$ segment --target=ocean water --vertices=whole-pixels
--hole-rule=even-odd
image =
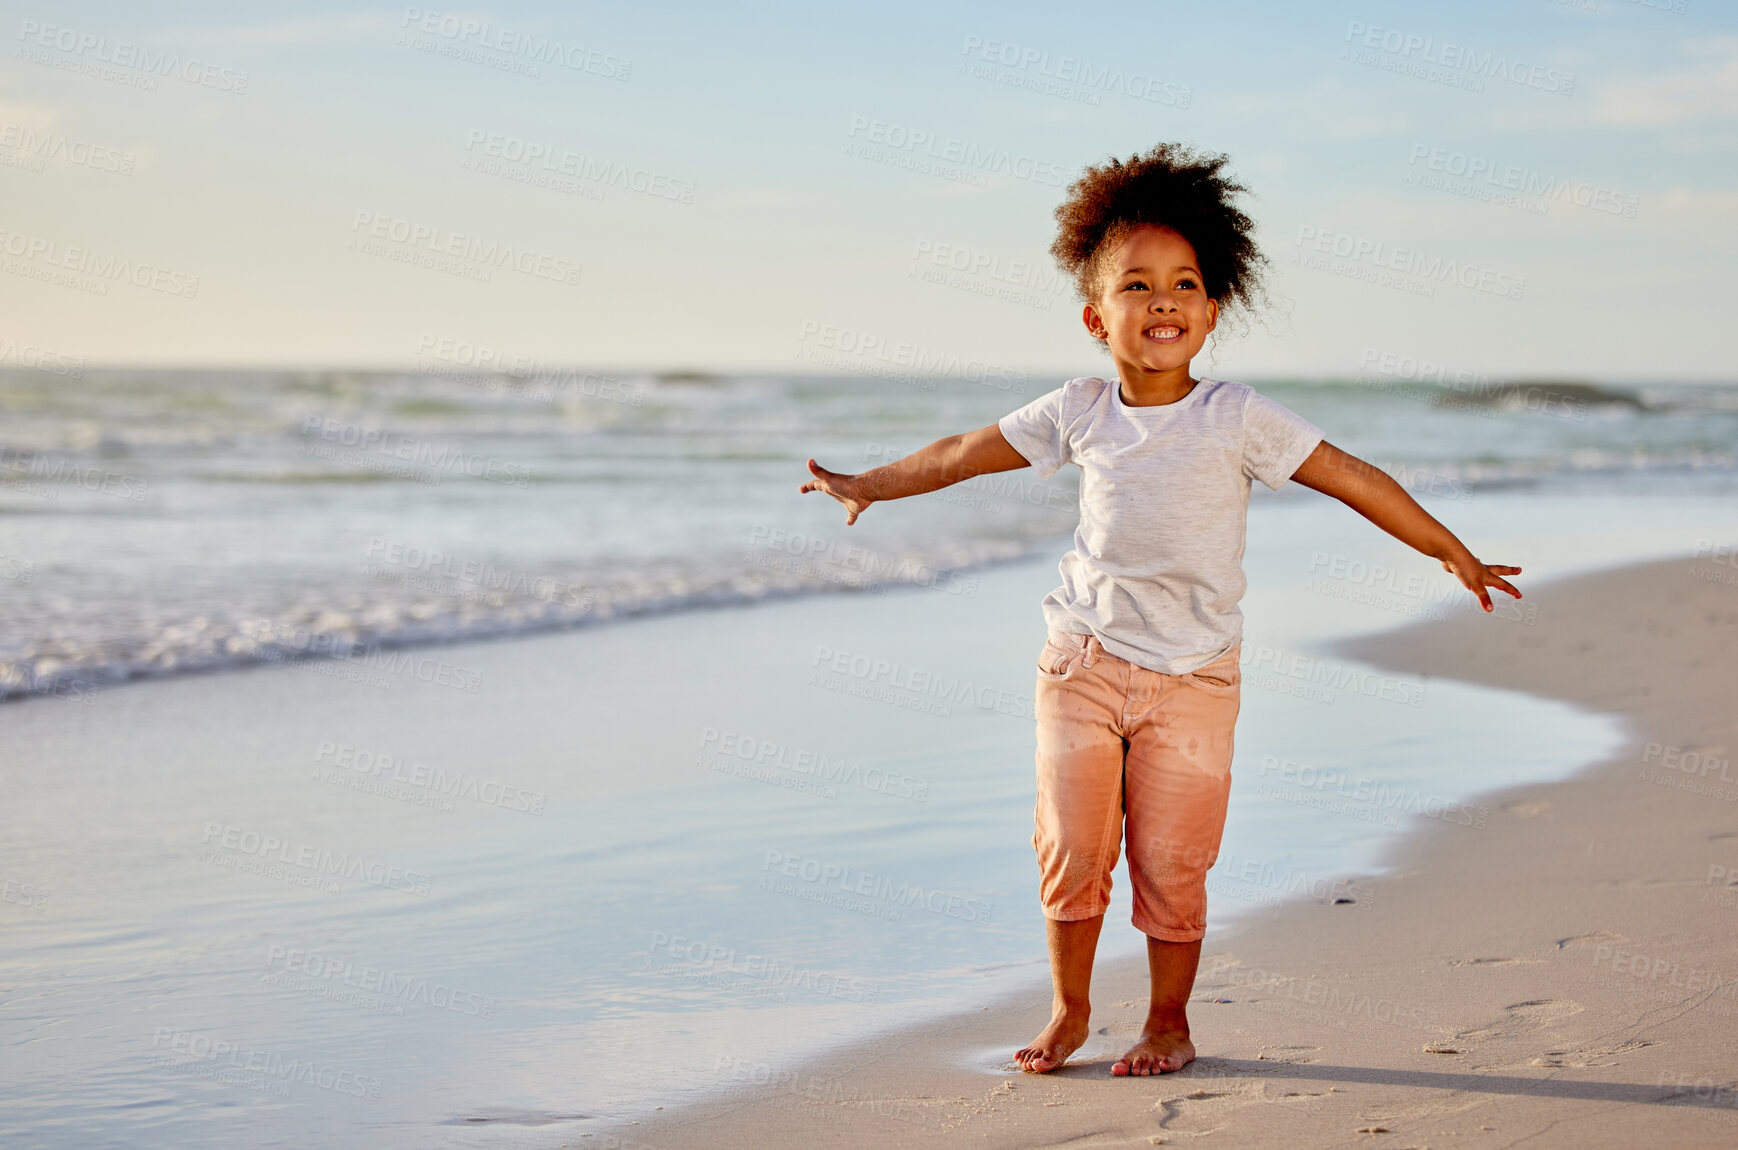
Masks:
[[[1037,609],[1073,521],[1071,471],[1046,484],[1015,477],[874,509],[848,533],[832,501],[795,495],[806,456],[847,471],[994,418],[1031,396],[944,379],[932,389],[858,380],[116,373],[68,387],[8,376],[0,490],[7,677],[0,769],[0,1140],[9,1146],[554,1146],[600,1141],[650,1114],[793,1071],[806,1053],[1044,985],[1044,951],[1030,855],[1031,664],[1043,635]],[[1512,629],[1536,624],[1526,600],[1481,617],[1440,573],[1329,500],[1294,489],[1251,506],[1244,707],[1224,851],[1211,879],[1213,937],[1282,900],[1353,915],[1374,906],[1366,880],[1408,828],[1440,824],[1474,836],[1495,816],[1481,792],[1571,774],[1629,738],[1612,719],[1526,696],[1377,671],[1332,655],[1333,640],[1435,616]],[[1438,391],[1377,379],[1263,388],[1397,474],[1488,560],[1522,564],[1533,580],[1641,558],[1694,555],[1738,540],[1733,389]],[[1120,874],[1104,953],[1138,952]]]
[[[30,371],[0,375],[0,582],[0,695],[78,694],[134,678],[338,653],[354,657],[404,645],[577,626],[648,611],[742,602],[791,593],[905,583],[932,587],[967,567],[1032,554],[1072,530],[1073,469],[1045,483],[1020,472],[985,477],[865,520],[848,532],[825,497],[791,500],[810,453],[835,471],[864,470],[949,432],[985,425],[1059,381],[870,380],[787,377],[619,377],[574,371],[519,377],[466,372],[443,360],[409,373],[99,372],[76,382]],[[1738,388],[1604,389],[1562,384],[1459,392],[1380,375],[1334,385],[1265,384],[1263,389],[1329,429],[1337,443],[1382,464],[1419,492],[1456,500],[1504,486],[1626,489],[1658,480],[1729,492],[1738,455]]]

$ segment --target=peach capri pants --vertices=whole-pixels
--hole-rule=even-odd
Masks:
[[[1125,823],[1135,927],[1154,939],[1187,943],[1204,937],[1206,915],[1206,874],[1219,850],[1229,796],[1234,728],[1241,700],[1238,649],[1193,672],[1175,677],[1137,666],[1105,651],[1095,635],[1051,632],[1038,662],[1035,847],[1041,869],[1041,904],[1046,917],[1067,922],[1105,914]]]

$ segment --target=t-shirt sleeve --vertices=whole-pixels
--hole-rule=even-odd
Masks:
[[[1072,459],[1063,431],[1063,405],[1065,388],[1057,388],[1000,419],[999,427],[1010,445],[1029,462],[1040,477],[1049,478]]]
[[[1282,405],[1251,390],[1244,411],[1244,467],[1247,474],[1275,491],[1283,486],[1325,437],[1317,427]]]

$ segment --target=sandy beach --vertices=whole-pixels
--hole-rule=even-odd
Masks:
[[[1246,676],[1232,799],[1194,1020],[1203,1058],[1183,1075],[1129,1084],[1104,1077],[1140,1014],[1145,983],[1120,879],[1101,948],[1097,1027],[1078,1064],[1047,1080],[1009,1073],[1006,1060],[1044,1021],[1045,962],[1032,855],[1032,673],[1057,551],[875,590],[766,596],[523,634],[461,597],[485,588],[446,574],[425,641],[120,682],[0,706],[0,947],[8,1050],[0,1142],[25,1146],[303,1146],[467,1150],[491,1147],[1128,1144],[1229,1128],[1225,1145],[1315,1144],[1453,1145],[1440,1128],[1513,1141],[1613,1109],[1731,1135],[1729,962],[1714,949],[1734,913],[1722,832],[1732,804],[1672,784],[1731,789],[1724,737],[1698,725],[1733,693],[1721,636],[1738,594],[1724,541],[1738,536],[1729,495],[1688,483],[1666,493],[1495,488],[1451,509],[1480,547],[1529,568],[1527,608],[1479,616],[1432,570],[1332,502],[1299,490],[1251,505]],[[1570,583],[1578,574],[1676,554],[1676,564]],[[796,560],[747,526],[748,560]],[[503,571],[557,580],[567,571],[526,561]],[[367,518],[346,524],[361,563],[370,538]],[[1625,659],[1606,679],[1587,670],[1608,649]],[[409,555],[381,594],[408,596]],[[546,600],[503,595],[507,614]]]
[[[1005,1061],[1043,1022],[1047,999],[1031,849],[1031,666],[1043,636],[1036,604],[1057,578],[1051,556],[970,570],[931,587],[769,599],[756,606],[680,611],[506,640],[435,644],[136,682],[0,707],[0,953],[13,1058],[0,1104],[0,1141],[28,1145],[436,1147],[938,1145],[1138,1144],[1227,1128],[1226,1144],[1455,1144],[1441,1128],[1506,1144],[1621,1112],[1640,1125],[1615,1144],[1635,1145],[1663,1121],[1730,1142],[1731,959],[1731,853],[1729,736],[1714,730],[1734,678],[1724,642],[1738,596],[1715,540],[1734,536],[1726,500],[1565,498],[1484,496],[1463,515],[1492,550],[1570,581],[1528,583],[1527,609],[1487,618],[1447,604],[1428,628],[1393,631],[1429,600],[1396,574],[1387,595],[1353,603],[1359,563],[1394,564],[1391,547],[1327,501],[1275,498],[1251,509],[1249,661],[1233,798],[1194,1016],[1201,1061],[1174,1078],[1114,1083],[1104,1075],[1140,1017],[1144,982],[1120,881],[1100,952],[1098,1018],[1079,1063],[1046,1080],[1009,1073]],[[1288,757],[1334,769],[1390,798],[1318,787]],[[1676,551],[1685,559],[1576,581],[1575,574]]]
[[[1693,0],[1454,4],[1041,5],[900,3],[807,5],[194,5],[23,5],[0,106],[0,1150],[810,1150],[1069,1147],[1738,1148],[1738,378],[1730,350],[1738,116],[1738,4]],[[1042,652],[1086,630],[1130,664],[1185,671],[1160,683],[1085,654],[1058,676]],[[1112,1066],[1180,1062],[1184,997],[1197,1058],[1170,1075],[1111,1078]],[[1118,781],[1118,739],[1163,767]]]
[[[1622,751],[1566,781],[1519,786],[1481,797],[1493,814],[1483,827],[1420,819],[1363,889],[1364,908],[1304,903],[1267,912],[1208,942],[1191,1010],[1198,1061],[1163,1079],[1110,1080],[1109,1064],[1134,1034],[1144,1008],[1144,965],[1101,961],[1095,988],[1094,1038],[1074,1063],[1044,1078],[1008,1071],[1003,1060],[1047,1018],[1047,994],[1036,992],[893,1034],[774,1075],[729,1062],[689,1066],[673,1051],[671,1073],[740,1083],[734,1097],[569,1145],[756,1147],[936,1146],[1545,1147],[1629,1146],[1722,1147],[1738,1144],[1738,1086],[1733,1082],[1738,986],[1738,777],[1730,762],[1738,730],[1738,567],[1688,556],[1546,582],[1530,593],[1536,627],[1499,627],[1462,615],[1343,644],[1339,653],[1408,674],[1508,688],[1622,716],[1630,735]]]

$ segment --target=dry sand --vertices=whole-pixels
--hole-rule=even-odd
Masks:
[[[1153,1079],[1109,1079],[1116,1041],[1132,1037],[1144,1010],[1144,968],[1101,965],[1095,985],[1095,1057],[1041,1078],[997,1067],[1046,1020],[1047,996],[986,1007],[828,1057],[768,1085],[744,1086],[731,1100],[572,1144],[716,1148],[904,1146],[1067,1147],[1190,1145],[1237,1147],[1738,1147],[1738,716],[1738,570],[1684,559],[1568,579],[1536,590],[1536,626],[1499,625],[1463,616],[1359,641],[1343,652],[1398,670],[1525,691],[1624,716],[1632,736],[1617,755],[1567,781],[1511,788],[1482,797],[1492,813],[1483,829],[1423,819],[1387,859],[1392,872],[1371,882],[1359,912],[1311,903],[1275,910],[1208,944],[1190,1013],[1200,1058],[1182,1072]],[[689,1066],[672,1050],[671,1075],[731,1080],[731,1067]]]

